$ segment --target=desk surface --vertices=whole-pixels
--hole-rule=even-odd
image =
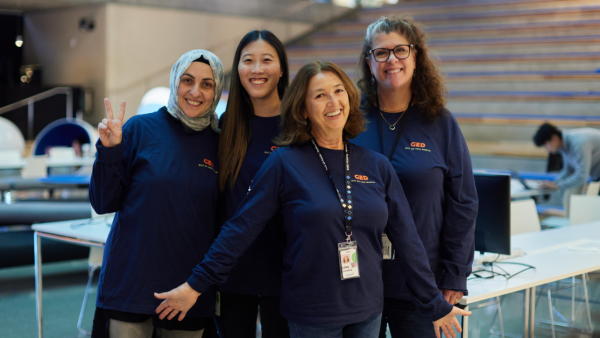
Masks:
[[[557,191],[553,189],[545,189],[539,188],[531,189],[527,189],[518,179],[512,178],[511,181],[510,191],[511,195],[511,199],[529,198],[534,196],[538,196],[555,193]]]
[[[542,232],[527,233],[511,236],[511,249],[522,249],[526,254],[530,255],[550,251],[567,246],[575,246],[586,241],[591,240],[600,241],[600,221],[590,223],[553,229],[541,231]]]
[[[36,231],[54,235],[58,235],[73,238],[101,243],[106,243],[107,239],[113,219],[114,215],[102,215],[92,219],[85,219],[46,223],[41,223],[32,225],[32,229]]]
[[[26,164],[27,163],[23,160],[19,160],[21,161],[1,162],[0,163],[0,169],[19,169],[23,168]]]
[[[68,185],[89,185],[91,180],[91,175],[54,175],[46,177],[37,179],[38,182],[49,184]]]
[[[95,157],[77,157],[70,159],[54,159],[46,158],[46,166],[49,167],[80,166],[92,166],[95,161]],[[0,162],[0,169],[20,169],[26,167],[26,162],[24,159],[19,161],[13,162]]]
[[[600,248],[600,221],[587,224],[533,233],[516,235],[511,237],[512,247],[525,250],[526,256],[503,261],[528,264],[536,267],[536,270],[529,270],[508,280],[503,277],[497,277],[493,279],[474,279],[468,281],[469,296],[465,296],[461,302],[462,305],[470,304],[498,296],[527,289],[565,278],[582,274],[600,269],[600,251],[592,252],[576,251],[569,248]],[[523,266],[507,264],[499,264],[499,266],[511,274],[522,270]]]

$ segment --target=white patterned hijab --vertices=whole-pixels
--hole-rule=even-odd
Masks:
[[[215,110],[222,94],[224,78],[224,71],[223,66],[219,58],[211,52],[206,50],[193,50],[182,55],[172,68],[170,75],[170,94],[167,107],[168,112],[177,119],[181,121],[187,127],[195,131],[203,131],[209,124],[215,132],[219,133],[218,122],[218,117]],[[178,89],[181,76],[195,60],[199,59],[201,56],[208,61],[213,72],[215,83],[215,95],[211,106],[202,116],[191,118],[184,114],[178,103]]]

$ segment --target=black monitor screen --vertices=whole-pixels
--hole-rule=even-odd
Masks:
[[[476,173],[474,174],[479,203],[478,214],[476,222],[475,241],[475,251],[503,254],[511,254],[510,241],[510,201],[511,203],[510,191],[511,175]]]

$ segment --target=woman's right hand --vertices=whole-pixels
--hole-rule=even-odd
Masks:
[[[466,316],[470,316],[472,312],[463,310],[457,307],[453,307],[452,311],[444,317],[438,320],[433,322],[436,335],[437,338],[440,338],[440,329],[442,329],[445,337],[450,337],[455,338],[456,334],[454,331],[454,327],[460,333],[462,329],[458,321],[455,316],[458,315]]]
[[[104,101],[108,118],[103,119],[101,123],[99,123],[98,128],[99,133],[101,142],[104,147],[113,147],[121,143],[122,143],[122,128],[125,111],[125,101],[121,101],[119,114],[115,120],[113,117],[113,112],[111,104],[108,98],[105,98]]]

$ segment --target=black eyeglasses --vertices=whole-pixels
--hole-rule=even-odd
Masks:
[[[407,59],[410,55],[410,51],[414,46],[411,44],[407,45],[397,45],[392,49],[382,48],[378,48],[370,50],[369,53],[373,55],[375,61],[380,62],[384,62],[388,61],[390,56],[391,52],[393,52],[396,58],[400,60]]]

